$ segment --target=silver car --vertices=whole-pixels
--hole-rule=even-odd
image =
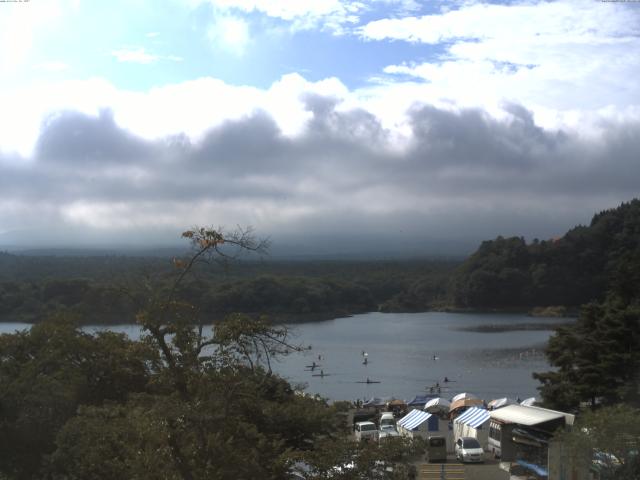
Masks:
[[[470,437],[461,437],[456,441],[455,452],[457,460],[461,462],[472,462],[479,463],[484,462],[484,451],[477,439]]]

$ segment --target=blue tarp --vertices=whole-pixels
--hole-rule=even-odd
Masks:
[[[463,423],[473,428],[477,428],[483,425],[487,421],[489,420],[490,416],[489,412],[485,409],[477,407],[470,408],[454,419],[454,422],[459,423]]]
[[[532,471],[538,475],[539,476],[544,477],[548,477],[548,470],[541,466],[537,465],[521,460],[517,460],[516,463],[517,463],[521,466]]]

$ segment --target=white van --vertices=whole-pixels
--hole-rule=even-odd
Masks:
[[[357,441],[368,440],[378,441],[378,431],[375,424],[369,421],[365,421],[363,422],[358,422],[354,425],[354,429],[355,437]]]
[[[379,424],[380,430],[384,430],[391,429],[396,430],[396,422],[392,412],[382,412],[380,418]]]
[[[380,417],[379,424],[379,441],[383,441],[385,439],[399,436],[396,426],[396,422],[394,417],[391,412],[383,412]]]

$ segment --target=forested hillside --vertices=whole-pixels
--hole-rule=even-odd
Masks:
[[[348,261],[275,261],[267,259],[235,261],[231,268],[197,268],[197,276],[182,284],[179,294],[183,300],[198,304],[200,313],[210,319],[219,319],[231,312],[268,315],[275,320],[304,321],[330,318],[375,310],[397,302],[397,298],[412,298],[411,310],[427,310],[426,303],[432,294],[427,288],[416,288],[415,284],[431,286],[436,293],[442,296],[450,274],[459,262],[450,260]],[[89,323],[130,323],[150,288],[160,291],[167,289],[175,269],[169,258],[116,256],[31,256],[0,253],[0,320],[37,322],[59,311],[71,312]]]
[[[579,226],[570,230],[562,238],[541,241],[537,240],[527,244],[523,238],[502,238],[483,242],[479,249],[457,269],[451,282],[450,299],[456,306],[468,308],[486,308],[525,307],[559,305],[576,306],[594,300],[601,300],[605,293],[621,272],[626,271],[630,275],[637,275],[637,269],[631,267],[640,254],[640,200],[635,199],[614,209],[603,211],[594,216],[589,226]]]

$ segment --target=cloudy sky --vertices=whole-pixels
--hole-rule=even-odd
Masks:
[[[169,244],[190,225],[250,225],[279,244],[313,245],[328,252],[362,248],[384,251],[419,246],[448,245],[453,249],[501,234],[548,238],[589,220],[593,213],[639,195],[640,176],[640,3],[591,0],[566,1],[310,0],[118,0],[35,0],[0,4],[0,246]]]

